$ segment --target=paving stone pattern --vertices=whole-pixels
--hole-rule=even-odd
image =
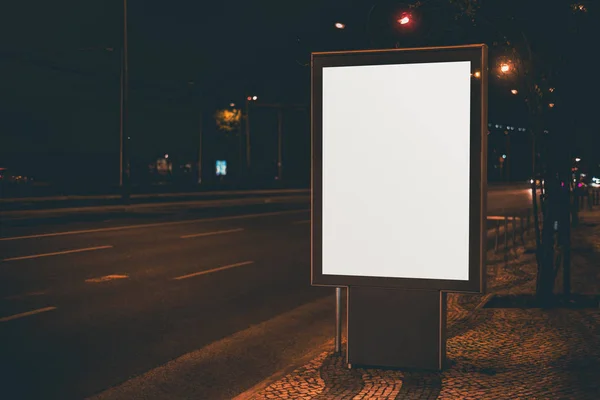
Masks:
[[[450,294],[448,298],[448,328],[447,351],[448,366],[442,373],[427,373],[374,369],[347,369],[344,355],[338,356],[325,352],[309,363],[255,394],[253,399],[422,399],[559,399],[600,400],[600,311],[599,307],[542,309],[536,308],[478,308],[482,300],[480,295]],[[600,211],[582,213],[582,224],[573,234],[572,279],[574,294],[600,295]],[[522,247],[510,250],[509,254],[490,252],[488,256],[488,291],[498,296],[533,294],[535,282],[535,258]],[[532,246],[531,239],[525,245]]]

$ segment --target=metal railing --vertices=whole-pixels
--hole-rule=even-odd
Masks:
[[[575,199],[574,202],[578,210],[582,210],[586,208],[586,202],[588,210],[592,210],[593,206],[597,206],[600,205],[600,189],[591,189],[584,193],[573,194]]]

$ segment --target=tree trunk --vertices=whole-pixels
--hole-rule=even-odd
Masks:
[[[578,226],[579,222],[579,199],[578,192],[576,187],[573,187],[573,189],[571,193],[571,198],[572,222],[572,226],[574,227]],[[571,187],[572,183],[572,178],[570,178],[569,180],[569,184]]]
[[[559,227],[559,239],[563,254],[563,294],[568,297],[571,291],[571,224],[570,220],[571,208],[570,206],[571,198],[570,186],[567,181],[570,180],[570,175],[565,175],[568,180],[564,179],[560,180],[566,184],[563,187],[561,184],[562,194],[562,200],[563,206],[561,214],[561,224]]]
[[[544,209],[544,216],[540,254],[540,263],[538,266],[538,277],[536,294],[538,301],[541,306],[549,306],[552,297],[554,286],[555,235],[557,220],[558,210],[560,210],[560,192],[558,189],[559,185],[556,177],[545,176],[545,185],[547,189],[547,194]]]

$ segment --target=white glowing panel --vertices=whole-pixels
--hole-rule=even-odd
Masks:
[[[323,275],[456,280],[468,281],[469,259],[469,191],[471,66],[469,61],[420,64],[329,67],[323,68],[323,156],[322,261]]]

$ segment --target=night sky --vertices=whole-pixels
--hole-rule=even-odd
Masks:
[[[368,46],[364,31],[366,16],[373,2],[330,0],[279,1],[272,0],[216,2],[188,1],[129,0],[130,133],[134,152],[142,164],[168,151],[183,160],[195,160],[200,108],[208,119],[216,109],[226,107],[231,101],[241,105],[248,94],[257,94],[262,102],[309,104],[310,71],[306,64],[311,50],[358,49]],[[119,61],[122,42],[122,1],[61,1],[23,0],[2,3],[0,14],[0,163],[38,173],[41,168],[67,170],[73,165],[95,164],[95,168],[113,176],[119,147]],[[585,81],[580,78],[567,84],[582,88],[578,109],[575,149],[585,157],[598,156],[592,146],[598,146],[598,125],[594,117],[598,104],[597,64],[590,53],[588,63],[580,68]],[[275,117],[267,113],[253,138],[258,157],[275,160]],[[490,119],[515,124],[523,120],[522,110],[510,103],[513,99],[497,96],[490,100]],[[288,139],[286,153],[289,157],[296,145],[307,152],[308,134],[300,116],[288,117]],[[211,135],[218,135],[211,123],[205,122],[206,146],[215,145],[210,156],[219,157],[216,141],[211,142]],[[335,30],[332,25],[338,19],[348,24],[345,31]],[[590,42],[578,44],[583,52],[591,53]],[[309,165],[298,160],[297,168]]]

